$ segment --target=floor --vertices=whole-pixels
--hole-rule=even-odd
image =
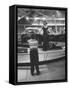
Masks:
[[[33,81],[42,81],[46,80],[44,81],[49,80],[58,80],[65,79],[65,59],[61,59],[63,60],[60,59],[60,60],[52,62],[48,63],[44,65],[41,65],[39,66],[40,70],[40,75],[37,76],[37,75],[32,76],[30,72],[30,66],[26,66],[24,67],[22,66],[18,68],[18,82],[26,82],[30,81],[28,82]]]

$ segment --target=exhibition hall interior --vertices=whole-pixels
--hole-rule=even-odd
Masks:
[[[41,81],[48,80],[46,81],[53,80],[60,80],[65,79],[65,29],[66,31],[65,26],[65,11],[63,10],[46,9],[38,9],[22,8],[18,8],[18,13],[17,18],[18,16],[17,23],[17,47],[18,51],[17,52],[18,56],[17,61],[17,71],[18,77],[17,81],[20,82],[26,82],[37,81]],[[40,74],[38,75],[33,75],[32,77],[31,73],[31,69],[30,52],[30,47],[28,41],[29,40],[30,40],[33,35],[36,38],[34,39],[38,41],[38,56],[39,60],[38,67],[39,65]],[[35,67],[34,68],[34,72],[36,72]],[[45,25],[45,31],[43,30],[44,28]]]

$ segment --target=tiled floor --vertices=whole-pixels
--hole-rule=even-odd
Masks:
[[[32,76],[30,73],[30,67],[28,66],[25,67],[27,68],[22,67],[21,66],[19,70],[18,68],[18,82],[22,82],[35,81],[49,80],[59,80],[60,78],[60,80],[65,78],[65,59],[61,60],[60,60],[46,64],[47,65],[42,65],[40,66],[40,70],[41,74],[37,76],[37,75]]]

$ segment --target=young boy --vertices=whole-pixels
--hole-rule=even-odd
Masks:
[[[30,49],[30,56],[31,68],[31,75],[34,75],[34,66],[36,70],[36,74],[39,75],[40,73],[38,64],[39,60],[38,53],[38,42],[35,38],[33,34],[31,37],[32,38],[28,40],[29,45]]]

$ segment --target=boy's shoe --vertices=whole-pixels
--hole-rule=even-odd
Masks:
[[[40,75],[40,72],[37,72],[36,75]]]

